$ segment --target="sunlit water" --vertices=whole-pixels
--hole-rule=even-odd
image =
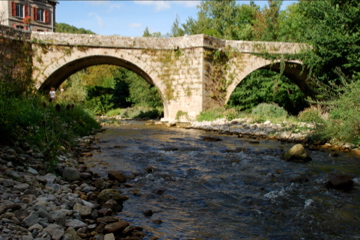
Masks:
[[[88,159],[89,164],[94,165],[93,170],[106,177],[106,170],[122,170],[130,179],[126,182],[133,187],[121,188],[122,193],[130,197],[124,204],[124,209],[118,216],[134,225],[143,227],[147,240],[156,235],[161,239],[296,239],[360,239],[360,187],[355,185],[354,190],[347,193],[325,188],[325,183],[330,174],[345,173],[354,178],[360,177],[360,161],[353,156],[342,153],[337,157],[328,156],[330,152],[310,151],[312,161],[306,164],[286,162],[280,159],[280,154],[293,145],[270,140],[262,140],[257,144],[245,139],[239,138],[235,135],[222,135],[212,132],[155,126],[147,126],[139,122],[124,123],[120,126],[110,127],[104,132],[96,135],[100,142],[95,145],[102,151],[95,152],[92,158]],[[211,142],[201,141],[204,136],[220,137],[222,141]],[[146,210],[153,210],[153,216],[147,217],[142,213]]]

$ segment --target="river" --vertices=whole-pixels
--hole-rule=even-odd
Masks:
[[[360,162],[356,157],[346,153],[335,154],[325,151],[309,151],[312,161],[305,163],[286,162],[280,159],[280,155],[294,144],[264,139],[257,142],[246,138],[240,138],[235,135],[223,135],[213,132],[192,129],[170,128],[156,125],[148,126],[143,122],[125,121],[119,126],[108,126],[107,130],[96,135],[98,141],[94,146],[100,148],[86,161],[93,171],[106,178],[108,170],[119,170],[124,172],[128,178],[127,184],[119,189],[131,199],[124,202],[124,209],[118,216],[132,225],[143,227],[147,240],[156,236],[160,239],[271,239],[275,240],[290,239],[360,239]],[[326,188],[325,183],[332,174],[347,174],[353,178],[355,185],[350,193]],[[218,138],[222,141],[203,141],[205,136]],[[144,216],[145,210],[152,210],[152,216]]]

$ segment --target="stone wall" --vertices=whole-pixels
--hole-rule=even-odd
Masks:
[[[0,25],[0,84],[3,84],[3,89],[7,88],[6,89],[9,93],[12,92],[22,93],[28,90],[32,87],[31,74],[32,76],[32,53],[31,44],[27,41],[31,38],[29,33],[15,30],[15,29]]]

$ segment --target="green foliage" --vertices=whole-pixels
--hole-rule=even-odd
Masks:
[[[224,108],[214,108],[212,109],[206,110],[201,112],[197,117],[196,120],[199,121],[212,121],[218,119],[225,118],[230,121],[236,118],[239,118],[241,114],[239,111],[233,108],[226,109]]]
[[[177,112],[176,115],[175,119],[178,120],[180,120],[180,118],[185,117],[185,119],[188,115],[188,113],[180,110],[180,111]]]
[[[251,112],[254,115],[264,119],[265,120],[274,119],[286,119],[288,114],[287,113],[285,109],[277,105],[277,104],[262,103],[253,108]]]
[[[131,103],[132,103],[132,106],[137,106],[152,107],[154,108],[163,106],[162,101],[160,94],[155,86],[150,85],[150,84],[133,72],[129,71],[130,70],[125,70],[126,74],[126,79],[124,79],[128,85],[129,91],[129,95],[126,100]]]
[[[134,106],[136,107],[124,108],[120,109],[120,108],[110,110],[110,111],[106,113],[107,118],[108,117],[112,117],[116,116],[120,118],[129,119],[159,119],[163,116],[163,112],[162,109],[158,108],[154,108],[141,106]]]
[[[330,114],[329,119],[325,127],[321,129],[320,133],[325,139],[330,137],[335,140],[341,142],[348,142],[358,144],[360,144],[360,81],[356,81],[342,88],[343,92],[338,99],[326,102],[326,103],[330,109]]]
[[[329,99],[334,92],[341,83],[341,79],[339,73],[350,79],[360,71],[360,61],[359,57],[360,49],[360,1],[356,0],[346,1],[331,0],[327,1],[299,1],[298,12],[304,17],[300,27],[304,29],[302,41],[310,43],[313,48],[303,55],[303,62],[313,70],[313,79],[314,83],[319,83],[319,87],[325,99]],[[326,85],[329,87],[322,87]]]
[[[87,98],[86,103],[87,108],[91,110],[94,114],[98,115],[102,115],[106,113],[108,111],[113,108],[113,106],[112,99],[114,90],[112,88],[108,88],[99,86],[88,86],[87,90],[88,94]]]
[[[317,109],[312,108],[308,108],[299,113],[298,118],[301,122],[304,122],[318,124],[324,124],[325,122],[325,121],[322,116],[320,111]]]
[[[63,33],[69,33],[86,34],[96,34],[90,30],[87,30],[83,28],[78,28],[74,26],[64,23],[56,23],[56,32]]]
[[[287,78],[269,70],[259,70],[254,72],[244,79],[236,88],[230,97],[228,104],[229,107],[234,107],[242,111],[251,109],[261,103],[275,103],[284,108],[291,114],[296,115],[302,110],[309,106],[304,95],[298,87]]]
[[[62,102],[75,103],[79,104],[80,103],[84,103],[86,99],[87,95],[87,90],[85,86],[82,81],[82,72],[78,72],[74,74],[68,79],[68,80],[61,85],[61,86],[64,90],[63,92],[59,91],[56,92],[57,103],[58,102]]]
[[[157,32],[151,33],[150,32],[147,26],[145,30],[144,29],[143,37],[165,37],[163,36],[162,36],[161,32]]]
[[[222,108],[214,108],[209,110],[203,111],[197,116],[196,120],[199,121],[212,121],[217,119],[225,117],[224,116],[224,109]]]
[[[15,98],[2,95],[0,99],[0,127],[1,141],[6,144],[18,142],[30,144],[34,148],[44,153],[46,162],[51,164],[55,163],[57,154],[61,151],[71,151],[74,146],[78,137],[88,135],[94,130],[100,127],[93,117],[76,105],[74,106],[54,103],[46,104],[43,98],[36,96],[25,98]]]

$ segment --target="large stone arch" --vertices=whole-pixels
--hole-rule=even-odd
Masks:
[[[54,61],[54,55],[53,57],[50,50],[46,59],[51,59],[42,72],[34,71],[35,77],[34,77],[37,81],[36,87],[42,92],[47,92],[52,87],[58,88],[69,76],[81,70],[91,66],[107,64],[109,65],[113,65],[125,68],[137,74],[151,85],[156,87],[159,91],[161,96],[164,109],[164,115],[167,116],[169,111],[168,103],[163,96],[164,88],[158,76],[148,64],[135,57],[137,54],[132,53],[115,51],[114,50],[108,50],[102,54],[98,52],[88,51],[79,51],[75,49],[71,55],[58,57]],[[117,54],[112,54],[112,51],[113,51]],[[54,54],[58,55],[58,51]],[[42,61],[41,64],[45,64]]]
[[[241,64],[241,68],[239,68],[239,63],[232,63],[231,65],[233,66],[230,72],[233,77],[231,84],[227,88],[227,93],[225,103],[227,103],[231,95],[240,82],[244,79],[250,74],[255,71],[261,69],[268,69],[277,72],[281,72],[281,65],[284,64],[284,69],[282,72],[283,75],[287,77],[298,86],[305,95],[313,97],[317,94],[309,86],[306,82],[309,72],[307,69],[304,69],[301,61],[294,60],[284,61],[283,64],[281,60],[269,60],[252,55],[244,55],[240,62],[242,63],[246,57],[246,63],[252,63],[250,64]],[[230,60],[233,61],[240,61],[238,60]]]
[[[73,61],[69,62],[58,68],[52,73],[48,77],[41,85],[39,88],[40,91],[48,90],[52,87],[56,88],[62,84],[65,80],[73,74],[81,70],[91,66],[107,64],[108,65],[113,65],[125,68],[134,72],[140,76],[150,84],[155,85],[150,77],[150,76],[137,66],[134,64],[123,59],[118,58],[110,56],[101,56],[97,55],[95,56],[89,56],[77,59]]]

